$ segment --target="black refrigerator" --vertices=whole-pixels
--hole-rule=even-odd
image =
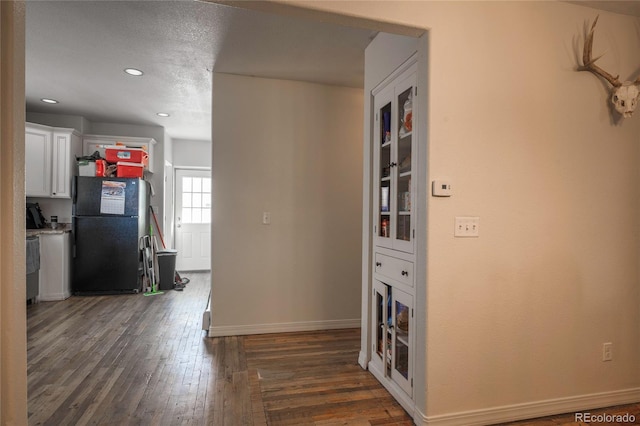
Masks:
[[[149,215],[149,191],[147,182],[137,178],[104,178],[79,176],[74,179],[73,196],[73,250],[72,289],[75,294],[101,294],[134,293],[141,291],[142,261],[139,248],[139,238],[148,233]]]

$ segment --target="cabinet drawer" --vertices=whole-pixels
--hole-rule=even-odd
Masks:
[[[413,287],[414,275],[414,266],[413,262],[408,261],[377,253],[375,255],[375,272],[379,274]]]

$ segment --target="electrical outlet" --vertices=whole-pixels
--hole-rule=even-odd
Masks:
[[[456,217],[455,222],[454,237],[479,237],[479,217]]]
[[[271,216],[270,212],[265,212],[267,211],[263,212],[262,223],[266,225],[269,225],[271,222]]]
[[[608,343],[603,343],[602,348],[602,361],[612,361],[613,357],[612,343],[610,342],[606,342]]]

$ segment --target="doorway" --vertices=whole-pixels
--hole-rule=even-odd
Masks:
[[[175,210],[174,214],[175,220],[175,246],[177,250],[176,270],[183,271],[211,270],[211,173],[210,169],[199,169],[175,168]]]

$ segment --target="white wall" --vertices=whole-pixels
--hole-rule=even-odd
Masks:
[[[629,79],[638,68],[638,19],[560,2],[408,2],[399,7],[392,2],[314,2],[315,7],[344,14],[429,28],[429,181],[446,176],[452,181],[453,197],[428,200],[426,322],[416,327],[426,330],[426,417],[432,419],[452,418],[461,413],[533,404],[552,411],[563,398],[586,404],[640,400],[640,281],[638,263],[640,257],[639,198],[640,117],[617,121],[608,106],[606,86],[592,74],[575,72],[587,24],[600,14],[594,47],[596,54],[607,52],[598,64],[613,73]],[[479,215],[481,236],[475,240],[453,238],[454,216]],[[614,343],[614,361],[602,362],[602,342]]]
[[[26,112],[26,121],[55,127],[72,128],[81,133],[88,133],[91,127],[91,123],[85,117],[73,115],[53,114],[44,113]]]
[[[360,317],[361,257],[362,129],[363,90],[288,81],[214,74],[213,119],[213,207],[212,324],[211,334],[233,334],[337,326],[358,326]],[[271,225],[261,224],[263,211],[271,211]]]
[[[212,159],[211,155],[212,145],[211,141],[197,140],[192,140],[174,139],[173,160],[174,167],[211,167]]]

